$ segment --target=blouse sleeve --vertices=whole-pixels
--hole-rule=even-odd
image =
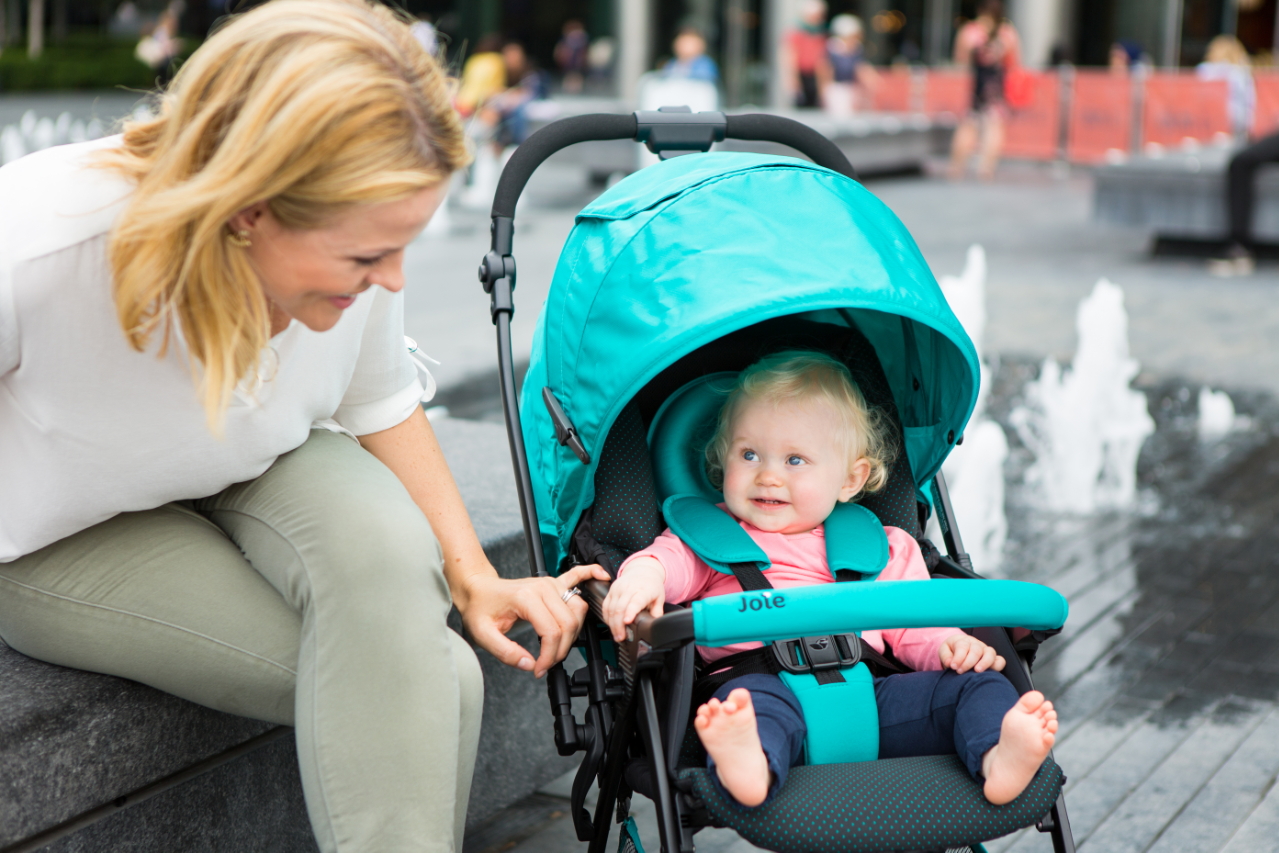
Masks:
[[[665,572],[664,591],[666,602],[681,603],[697,598],[706,585],[707,578],[705,573],[711,571],[674,533],[667,529],[647,548],[633,554],[625,560],[618,570],[619,577],[630,562],[641,556],[652,557],[661,563]]]
[[[10,271],[4,263],[0,262],[0,377],[16,369],[19,363],[19,338],[16,311],[12,290]]]
[[[372,293],[373,304],[366,321],[355,370],[342,401],[332,418],[356,436],[378,432],[400,424],[409,417],[422,401],[424,390],[418,376],[418,369],[405,344],[403,293],[392,293],[379,287]]]
[[[948,637],[961,632],[956,628],[937,627],[933,628],[897,629],[863,632],[863,638],[882,653],[884,643],[891,647],[894,656],[916,671],[938,670],[942,668],[939,651],[942,642]],[[896,527],[887,527],[890,555],[888,564],[879,576],[879,580],[929,580],[929,575],[918,545],[910,535]]]

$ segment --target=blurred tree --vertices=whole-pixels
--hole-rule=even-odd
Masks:
[[[65,42],[68,30],[68,0],[54,0],[53,9],[52,32],[52,43],[61,44]]]

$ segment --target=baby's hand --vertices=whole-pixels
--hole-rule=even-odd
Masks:
[[[988,669],[1002,671],[1006,664],[1005,658],[996,654],[994,649],[975,637],[961,632],[950,636],[943,641],[939,649],[940,660],[944,668],[949,668],[958,673],[964,673],[971,669],[977,672],[982,672]]]
[[[654,617],[660,617],[663,612],[665,571],[659,560],[649,557],[642,557],[631,562],[621,576],[613,582],[602,608],[605,623],[609,628],[615,641],[620,642],[626,640],[626,629],[642,611],[648,610]]]

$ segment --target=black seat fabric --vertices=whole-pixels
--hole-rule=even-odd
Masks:
[[[614,424],[602,450],[595,478],[595,502],[584,524],[579,524],[574,540],[575,557],[582,563],[598,562],[614,575],[625,557],[650,545],[664,529],[654,480],[645,427],[636,403],[632,401],[623,410]]]
[[[940,850],[967,846],[1012,833],[1041,819],[1051,809],[1065,781],[1059,767],[1049,758],[1027,788],[1015,801],[999,807],[989,803],[956,755],[906,758],[792,768],[786,785],[773,802],[749,811],[718,793],[706,769],[691,768],[680,771],[680,785],[704,803],[710,825],[731,828],[753,845],[782,853],[878,853],[889,850]]]

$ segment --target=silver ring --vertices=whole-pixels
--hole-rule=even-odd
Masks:
[[[569,602],[572,597],[582,595],[581,589],[574,587],[568,589],[562,593],[561,598],[565,603]]]

